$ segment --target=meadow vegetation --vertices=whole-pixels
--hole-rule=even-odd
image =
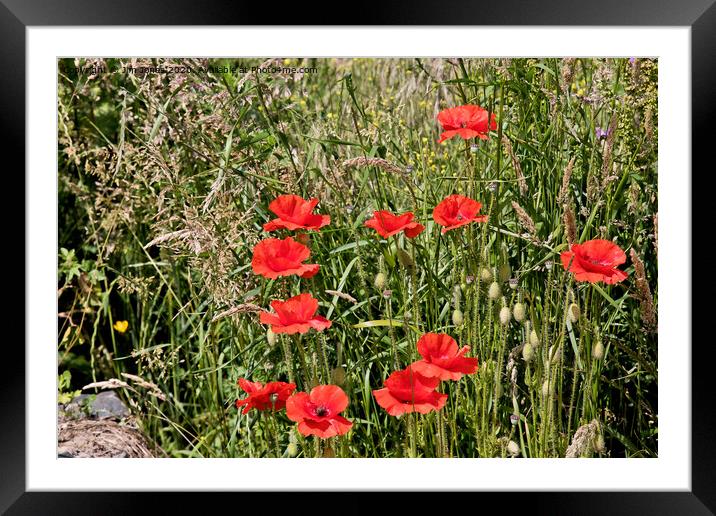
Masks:
[[[65,59],[58,67],[58,394],[63,402],[92,381],[115,389],[128,402],[142,431],[170,457],[652,457],[657,455],[657,61],[644,59],[281,59]],[[374,395],[390,375],[421,359],[416,343],[427,333],[448,334],[478,362],[477,371],[439,382],[437,393],[448,395],[440,409],[391,416]],[[244,410],[235,403],[248,395],[237,383],[241,377],[253,382],[293,382],[297,393],[328,384],[338,386],[350,401],[340,415],[352,423],[347,432],[326,438],[304,435],[285,410]],[[581,281],[560,259],[573,245],[599,239],[613,241],[627,256],[620,281]],[[290,237],[311,250],[306,263],[321,266],[316,275],[264,277],[252,265],[255,247],[264,239]],[[273,304],[306,292],[318,301],[317,313],[332,325],[294,334],[274,332],[262,320]],[[282,194],[320,200],[313,213],[330,216],[330,222],[315,230],[263,229],[276,216],[268,206]],[[495,126],[482,137],[441,139],[440,111],[475,104],[494,116]],[[450,194],[477,200],[487,218],[443,232],[432,212]],[[404,230],[385,238],[364,223],[378,210],[411,214],[424,229],[410,238]],[[174,73],[122,73],[127,66],[176,66]],[[264,73],[236,70],[260,65],[284,70]],[[105,72],[75,70],[102,65]]]

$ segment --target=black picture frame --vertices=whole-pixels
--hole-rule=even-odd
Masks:
[[[711,155],[714,132],[716,77],[711,71],[716,59],[716,0],[630,0],[576,1],[572,0],[476,2],[445,0],[441,2],[407,1],[359,6],[351,16],[328,3],[277,5],[255,2],[206,1],[199,4],[187,0],[129,1],[87,0],[0,0],[0,146],[6,159],[17,158],[13,175],[23,177],[15,171],[25,170],[24,146],[26,105],[26,27],[31,26],[192,25],[486,25],[619,26],[687,26],[691,28],[692,170],[703,162],[702,172],[713,170]],[[588,492],[474,493],[477,511],[494,505],[509,513],[540,514],[716,514],[716,442],[711,380],[715,363],[713,340],[692,338],[693,342],[665,343],[692,350],[691,492]],[[161,503],[162,512],[188,511],[193,504],[184,493],[151,494],[59,492],[50,493],[26,492],[25,433],[25,349],[15,341],[3,349],[4,367],[0,379],[0,511],[9,514],[117,514],[149,511],[152,504]],[[692,300],[692,319],[709,328],[709,304]],[[292,506],[317,507],[316,493],[294,493],[287,502]],[[407,501],[425,499],[417,495],[384,497],[383,509],[400,508]],[[201,504],[203,510],[239,496],[247,504],[246,493],[226,494],[203,493],[211,497],[211,505]],[[697,217],[692,211],[693,224],[703,225],[711,216]],[[25,192],[25,181],[21,179],[12,192]],[[13,262],[25,264],[25,256],[18,258],[16,242]],[[25,226],[15,225],[25,243]],[[373,510],[353,503],[353,511]],[[23,279],[32,273],[24,267]],[[272,497],[272,505],[282,498]]]

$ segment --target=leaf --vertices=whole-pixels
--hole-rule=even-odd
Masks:
[[[402,321],[382,319],[380,320],[365,321],[354,325],[351,327],[361,329],[361,328],[378,327],[391,326],[398,327],[402,327],[403,325]]]

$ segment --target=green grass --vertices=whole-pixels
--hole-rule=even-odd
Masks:
[[[427,60],[406,59],[277,60],[280,64],[316,67],[307,74],[201,73],[199,61],[171,60],[195,68],[192,74],[76,76],[72,60],[61,61],[59,80],[59,265],[58,375],[63,374],[63,391],[132,373],[157,387],[128,382],[135,390],[121,389],[146,434],[173,457],[315,456],[330,448],[341,457],[506,457],[518,446],[523,457],[564,457],[577,429],[594,421],[583,456],[646,457],[657,456],[657,338],[646,320],[647,306],[631,258],[623,267],[629,279],[613,286],[574,282],[561,266],[558,254],[568,248],[564,222],[565,205],[574,207],[578,240],[611,238],[628,253],[633,248],[645,266],[645,280],[656,297],[657,64],[654,60],[598,59]],[[416,338],[427,331],[449,333],[479,358],[479,372],[439,386],[450,398],[441,412],[397,418],[388,415],[371,396],[393,370],[417,359]],[[244,395],[235,384],[240,376],[257,381],[287,380],[290,365],[299,390],[334,381],[341,367],[350,404],[344,415],[354,423],[349,434],[320,443],[298,434],[284,412],[239,414],[233,402]],[[262,238],[270,201],[284,192],[320,198],[319,212],[331,215],[331,224],[310,236],[311,260],[322,268],[315,278],[266,280],[251,272],[251,249]],[[301,336],[279,336],[273,346],[254,312],[213,319],[221,312],[250,302],[268,310],[270,301],[309,291],[320,301],[319,313],[334,321],[330,329]],[[439,110],[474,102],[497,114],[498,128],[487,140],[437,142],[441,129],[435,117]],[[490,221],[441,234],[431,215],[433,207],[452,192],[480,200]],[[392,237],[385,242],[362,223],[374,210],[413,211],[427,229],[414,240]],[[530,327],[513,319],[501,325],[500,308],[524,302]],[[342,162],[357,157],[384,158],[401,172],[374,166],[345,167]],[[522,348],[533,328],[539,341],[530,363],[522,359]],[[489,300],[483,268],[497,278],[502,296]],[[219,60],[209,64],[255,66],[262,60]],[[517,218],[514,201],[535,224],[532,232]],[[581,316],[572,324],[566,310],[574,301]],[[130,322],[124,334],[111,329],[117,319]],[[599,139],[594,131],[611,127],[614,136]],[[571,177],[563,189],[563,177],[570,160],[574,160]],[[378,272],[387,276],[384,289],[373,285]],[[326,289],[348,293],[356,302],[326,293]],[[462,325],[453,324],[456,310],[462,313]],[[121,63],[111,58],[105,64],[117,70]]]

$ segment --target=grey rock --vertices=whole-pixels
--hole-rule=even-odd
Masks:
[[[95,395],[82,394],[72,399],[64,408],[64,412],[68,415],[75,418],[88,417],[95,419],[105,419],[109,418],[120,419],[124,418],[130,415],[130,411],[114,391],[103,391]]]

